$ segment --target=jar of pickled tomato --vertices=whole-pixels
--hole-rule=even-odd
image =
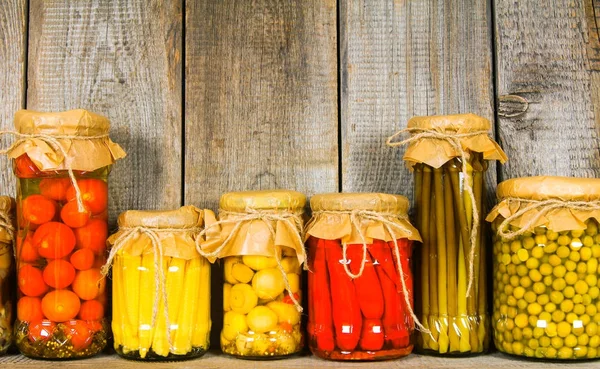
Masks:
[[[210,217],[205,218],[206,242],[202,244],[202,250],[210,258],[222,258],[224,271],[223,301],[224,323],[220,338],[222,351],[235,357],[255,359],[269,359],[285,357],[299,352],[303,347],[303,338],[301,326],[301,267],[305,259],[304,246],[300,235],[303,225],[302,219],[305,195],[293,191],[250,191],[223,194],[220,201],[219,221],[211,221]]]
[[[106,248],[108,209],[108,175],[113,162],[126,154],[108,138],[109,122],[107,118],[82,110],[76,110],[59,113],[45,113],[23,110],[15,114],[15,127],[18,139],[8,151],[9,157],[14,159],[14,172],[17,178],[17,210],[16,255],[18,290],[17,317],[14,330],[17,347],[26,357],[56,359],[82,358],[97,354],[105,347],[108,334],[105,280],[99,271],[106,259]]]
[[[600,208],[600,179],[593,179],[558,177],[528,177],[507,180],[499,184],[497,190],[498,204],[487,217],[494,232],[493,243],[493,283],[494,305],[492,321],[494,342],[500,352],[514,355],[542,359],[575,360],[600,358],[600,234],[599,230]]]

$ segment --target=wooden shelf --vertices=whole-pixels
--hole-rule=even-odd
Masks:
[[[103,354],[93,358],[82,360],[66,361],[62,362],[34,360],[18,355],[8,355],[0,358],[0,365],[3,369],[12,368],[54,368],[58,365],[71,368],[111,368],[111,369],[148,367],[173,368],[183,369],[188,368],[233,368],[237,369],[256,368],[293,368],[297,369],[308,368],[335,368],[346,367],[375,369],[404,368],[425,368],[429,369],[442,368],[480,369],[487,368],[573,368],[600,368],[600,361],[595,361],[560,363],[525,360],[518,359],[498,353],[467,358],[451,358],[435,357],[413,354],[401,359],[389,361],[356,363],[325,361],[310,355],[305,355],[282,360],[266,361],[255,361],[235,359],[216,351],[211,352],[200,358],[188,361],[155,363],[124,360],[116,355]]]

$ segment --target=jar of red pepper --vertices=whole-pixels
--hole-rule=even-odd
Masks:
[[[311,200],[313,216],[306,228],[309,268],[308,280],[309,310],[308,332],[310,349],[316,355],[322,358],[337,360],[377,360],[392,359],[407,355],[412,351],[411,335],[414,327],[413,298],[413,279],[410,264],[413,240],[420,241],[419,233],[410,223],[407,217],[408,201],[404,196],[373,193],[356,194],[323,194],[314,196]]]
[[[15,114],[16,141],[7,151],[9,157],[14,159],[14,171],[17,178],[17,232],[16,253],[18,288],[17,319],[15,325],[15,341],[22,354],[33,358],[62,359],[88,357],[100,352],[106,345],[108,330],[105,314],[107,298],[105,290],[105,280],[99,271],[106,258],[108,191],[107,177],[113,162],[126,154],[108,138],[109,122],[107,118],[82,110],[76,110],[59,113],[44,113],[22,110]]]

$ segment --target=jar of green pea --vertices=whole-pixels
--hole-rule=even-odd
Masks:
[[[492,322],[495,345],[501,352],[533,358],[571,360],[600,358],[600,234],[599,230],[600,210],[600,179],[592,179],[557,177],[528,177],[508,180],[500,183],[497,189],[498,204],[486,218],[492,223],[493,235],[493,313]]]

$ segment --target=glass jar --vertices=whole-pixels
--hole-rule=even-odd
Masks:
[[[301,327],[301,266],[305,259],[304,247],[300,234],[303,224],[302,218],[305,196],[295,191],[274,190],[270,191],[250,191],[224,194],[220,201],[219,221],[215,223],[206,222],[207,242],[202,246],[205,253],[218,252],[218,257],[223,259],[224,276],[223,297],[224,323],[220,338],[222,351],[233,356],[250,359],[271,359],[280,358],[300,352],[303,347],[303,335]]]
[[[411,337],[414,327],[412,308],[413,292],[413,277],[410,265],[413,239],[420,241],[419,233],[407,220],[408,200],[402,196],[372,193],[350,194],[324,194],[312,196],[311,203],[313,216],[306,229],[309,258],[308,286],[309,310],[308,333],[310,350],[321,358],[336,360],[377,360],[392,359],[407,355],[412,351]]]
[[[14,304],[15,302],[13,291],[14,284],[13,239],[13,235],[14,231],[12,221],[13,200],[9,197],[5,196],[0,196],[0,355],[5,354],[12,342],[12,328]]]
[[[497,159],[503,162],[507,159],[502,150],[487,134],[491,124],[487,119],[471,114],[444,116],[416,117],[410,119],[406,131],[412,133],[404,158],[414,170],[414,189],[416,208],[416,223],[424,242],[416,255],[417,293],[416,311],[419,318],[430,332],[417,332],[416,350],[421,353],[452,356],[485,353],[489,346],[489,317],[487,311],[486,254],[482,204],[485,198],[484,180],[489,160]],[[395,145],[389,139],[388,144]]]
[[[568,360],[600,358],[600,237],[598,220],[600,216],[600,179],[553,177],[529,177],[508,180],[499,184],[497,191],[499,203],[486,219],[493,222],[493,282],[494,304],[492,322],[494,334],[494,342],[499,351],[509,354],[533,358]]]
[[[112,308],[112,327],[115,349],[120,356],[129,359],[152,361],[164,361],[189,359],[201,356],[208,350],[211,323],[210,316],[210,263],[198,254],[195,242],[203,222],[203,212],[192,206],[186,206],[174,211],[127,211],[121,214],[118,221],[120,230],[108,239],[111,250],[109,261],[112,265]]]
[[[106,345],[108,333],[105,282],[99,270],[106,260],[106,248],[108,208],[108,189],[107,178],[113,161],[119,158],[112,149],[117,146],[104,136],[97,138],[78,134],[85,131],[90,135],[107,135],[110,125],[106,118],[82,110],[60,113],[41,113],[20,110],[15,116],[15,126],[18,132],[29,136],[16,142],[8,153],[14,160],[14,172],[17,178],[17,225],[16,254],[18,287],[17,318],[15,325],[15,341],[21,353],[28,357],[50,359],[63,359],[89,357],[100,352]],[[78,186],[80,197],[75,188],[71,173]]]

